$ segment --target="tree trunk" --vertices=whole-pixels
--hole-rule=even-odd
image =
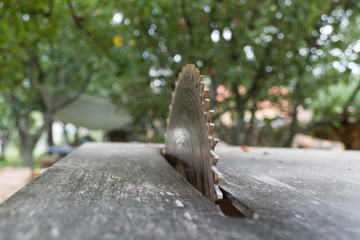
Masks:
[[[290,147],[291,145],[292,140],[297,131],[297,109],[299,105],[295,105],[293,111],[292,116],[292,120],[289,131],[289,136],[288,140],[285,144],[285,147]]]
[[[246,99],[241,96],[238,91],[237,86],[235,83],[233,86],[233,90],[235,94],[236,104],[236,108],[239,117],[234,128],[233,144],[237,145],[241,145],[243,143],[244,139],[244,131],[243,133],[244,125],[244,121],[246,106]]]
[[[74,140],[74,144],[77,146],[79,146],[80,141],[79,136],[79,127],[77,126],[75,126],[76,128]]]
[[[249,145],[249,144],[252,139],[254,126],[255,124],[255,113],[257,109],[256,103],[255,102],[253,108],[252,106],[251,112],[252,116],[251,117],[249,129],[248,128],[247,135],[246,134],[245,139],[244,143],[247,145]]]
[[[236,123],[235,128],[234,135],[235,133],[234,139],[234,143],[235,145],[239,145],[243,144],[244,135],[244,128],[245,122],[244,124],[245,108],[239,108],[238,110],[239,118]]]
[[[10,133],[6,132],[7,133],[1,132],[1,144],[0,146],[1,150],[0,161],[4,161],[5,159],[5,150],[8,143],[9,138],[9,134]]]
[[[47,126],[47,141],[48,147],[52,146],[54,145],[53,136],[52,128],[53,124],[53,121],[50,117],[49,122]]]
[[[1,146],[1,150],[0,161],[4,161],[5,159],[5,147],[3,146]]]
[[[35,143],[31,136],[27,136],[26,139],[21,139],[22,151],[22,159],[23,157],[22,166],[24,167],[28,167],[32,168],[33,166],[33,151],[35,147],[36,141]]]
[[[27,167],[33,167],[33,151],[36,145],[36,144],[44,131],[44,130],[48,128],[47,124],[49,123],[50,115],[47,111],[44,114],[44,124],[39,128],[38,129],[35,134],[31,134],[28,130],[29,129],[28,125],[22,125],[20,121],[18,121],[18,127],[21,144],[21,152],[23,161],[22,162],[22,166]]]
[[[290,129],[289,131],[283,131],[280,136],[279,140],[276,146],[279,147],[285,147],[286,144],[289,138],[290,133]]]
[[[4,161],[5,159],[5,151],[6,145],[5,141],[6,141],[3,137],[1,140],[1,152],[0,161]]]

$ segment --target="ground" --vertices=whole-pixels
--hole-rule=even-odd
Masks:
[[[32,172],[30,168],[20,168],[7,167],[0,169],[0,204],[12,195],[19,190],[34,178],[44,171],[44,169],[36,169]]]

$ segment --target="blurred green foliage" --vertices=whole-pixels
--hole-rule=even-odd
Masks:
[[[211,90],[210,95],[214,99],[217,87],[223,84],[230,93],[223,101],[212,103],[217,112],[218,134],[232,144],[247,144],[255,141],[256,129],[265,126],[273,126],[276,121],[286,125],[280,145],[288,144],[293,134],[307,127],[297,123],[298,108],[311,109],[314,115],[313,121],[336,115],[359,121],[358,92],[360,68],[358,54],[360,50],[359,30],[360,22],[360,2],[353,0],[331,1],[255,0],[191,1],[187,0],[169,1],[162,0],[154,1],[137,0],[117,1],[89,0],[32,0],[28,1],[0,1],[0,105],[1,109],[0,124],[2,131],[6,131],[8,125],[18,126],[22,120],[30,130],[29,136],[44,130],[41,126],[33,126],[29,111],[48,112],[37,90],[39,84],[45,85],[69,95],[85,86],[85,92],[110,97],[118,104],[127,107],[135,119],[133,140],[149,141],[149,130],[152,134],[151,141],[162,142],[168,108],[177,74],[186,63],[195,63],[206,76]],[[260,103],[266,100],[281,106],[285,99],[289,106],[281,110],[284,114],[271,119],[258,119],[255,113],[263,108]],[[231,114],[232,125],[223,125],[219,117],[229,110]],[[287,93],[273,94],[268,91],[274,87],[287,89]]]

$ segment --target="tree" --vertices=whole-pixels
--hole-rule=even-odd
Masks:
[[[5,151],[9,141],[10,134],[9,134],[12,127],[9,121],[8,120],[8,116],[10,116],[11,112],[7,103],[4,99],[4,98],[0,96],[0,148],[1,152],[0,161],[4,161],[5,159]]]
[[[344,58],[337,57],[331,52],[335,49],[345,52],[348,46],[355,43],[358,30],[356,23],[359,16],[356,10],[360,7],[353,1],[271,1],[196,1],[144,1],[124,2],[115,4],[128,24],[120,24],[117,31],[134,33],[131,35],[124,35],[124,42],[133,42],[136,46],[136,52],[142,53],[141,65],[137,71],[146,73],[146,68],[155,75],[145,75],[139,80],[127,87],[133,89],[149,89],[148,96],[152,94],[160,99],[161,93],[171,91],[176,74],[185,63],[195,62],[206,75],[213,94],[219,85],[225,85],[232,95],[223,102],[216,103],[217,117],[227,111],[231,111],[234,124],[232,128],[226,131],[225,135],[234,135],[228,140],[235,144],[245,144],[249,138],[253,124],[257,120],[255,116],[259,102],[271,98],[274,103],[285,99],[290,102],[289,113],[293,118],[283,144],[289,144],[293,135],[298,131],[297,110],[300,106],[307,107],[306,99],[317,99],[318,90],[349,79],[350,67],[345,65],[345,72],[338,70],[334,61],[344,61]],[[275,87],[287,87],[290,93],[286,96],[268,96],[269,89]],[[174,74],[169,77],[156,75],[152,70],[171,69]],[[140,111],[146,122],[158,115],[151,116],[144,111]],[[154,83],[159,80],[165,80],[165,86],[154,87]],[[144,109],[153,109],[159,106],[143,103]],[[135,99],[130,101],[128,96],[121,96],[131,104],[140,104]],[[250,124],[246,124],[245,113],[251,113]],[[245,91],[238,91],[241,85]],[[149,88],[149,82],[155,89]],[[139,61],[138,57],[130,60]]]
[[[10,106],[22,140],[23,149],[30,149],[26,155],[30,156],[33,148],[42,132],[50,125],[52,112],[73,100],[83,91],[109,97],[119,104],[127,107],[135,119],[133,139],[143,141],[149,140],[161,142],[163,138],[167,111],[177,74],[185,63],[195,63],[205,75],[205,80],[211,91],[210,95],[214,97],[219,86],[223,87],[230,93],[223,100],[212,103],[217,112],[215,117],[220,135],[229,143],[246,144],[255,139],[255,133],[262,124],[269,126],[280,119],[285,124],[290,120],[276,141],[279,146],[287,145],[296,132],[309,127],[297,123],[298,108],[312,108],[329,86],[336,86],[358,80],[358,53],[360,49],[358,38],[359,5],[354,1],[296,1],[286,0],[276,1],[191,1],[187,0],[171,1],[125,1],[117,2],[66,0],[42,0],[36,1],[2,3],[0,10],[2,15],[0,43],[2,54],[0,58],[0,87],[6,91],[0,92]],[[43,85],[63,92],[69,96],[68,100],[58,106],[46,106],[38,90]],[[270,119],[256,117],[265,100],[282,109],[282,114]],[[314,123],[323,121],[335,115],[322,106],[315,109]],[[349,115],[347,109],[353,105],[359,90],[353,83],[353,91],[344,105],[342,117]],[[33,116],[36,111],[41,113],[44,123],[34,126]],[[221,118],[225,112],[231,117],[232,125],[222,124]],[[286,89],[286,93],[279,93],[278,89]],[[26,160],[26,166],[32,161]],[[283,108],[285,102],[288,106]]]
[[[1,82],[4,96],[10,104],[20,139],[23,159],[23,166],[32,166],[32,156],[33,150],[42,133],[47,129],[51,121],[51,114],[70,103],[86,90],[92,78],[97,78],[109,71],[105,64],[100,68],[99,64],[103,61],[95,47],[89,44],[89,40],[78,33],[68,9],[56,1],[37,1],[32,3],[27,2],[20,4],[16,2],[6,3],[2,6],[4,21],[1,27],[3,31],[1,49],[4,55],[4,63],[2,63]],[[46,86],[60,91],[69,96],[65,101],[55,105],[46,106],[40,90],[41,86]],[[42,116],[42,122],[35,121],[35,116],[38,111]],[[9,28],[7,22],[13,22],[15,27]],[[76,49],[78,54],[73,54]]]

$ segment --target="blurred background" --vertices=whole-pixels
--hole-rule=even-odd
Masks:
[[[50,0],[0,1],[0,168],[0,186],[11,185],[3,194],[3,199],[14,191],[15,179],[24,184],[37,174],[35,169],[29,178],[29,168],[16,168],[21,166],[44,169],[86,141],[115,141],[163,142],[168,110],[177,75],[185,64],[194,63],[205,77],[215,111],[216,135],[225,143],[244,146],[299,147],[295,137],[310,137],[310,147],[319,147],[316,142],[327,139],[322,145],[330,145],[335,141],[345,149],[360,150],[360,33],[360,2],[355,0],[305,0],[301,1],[285,0],[255,0],[191,1],[187,0],[167,1],[133,0],[115,1],[93,0]],[[20,176],[9,180],[16,172]]]

